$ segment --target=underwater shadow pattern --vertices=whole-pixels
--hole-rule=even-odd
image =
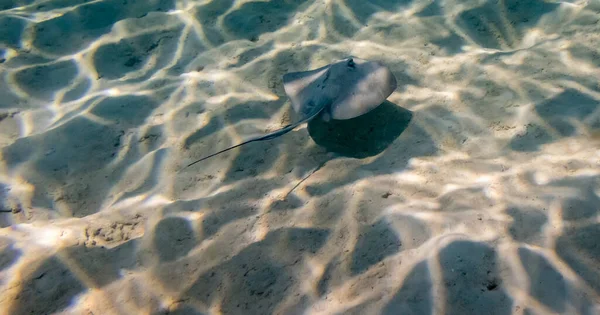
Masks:
[[[1,2],[0,3],[0,10],[7,10],[24,5],[27,5],[33,2],[35,0],[5,0]]]
[[[556,251],[559,257],[567,263],[572,270],[598,294],[600,294],[600,271],[597,269],[600,264],[600,248],[597,241],[600,237],[600,224],[594,224],[576,228],[571,228],[565,229],[564,233],[556,240]]]
[[[442,280],[445,287],[446,295],[444,304],[446,305],[445,314],[452,315],[475,314],[510,315],[513,301],[505,289],[500,274],[500,267],[498,263],[498,255],[495,249],[483,243],[461,240],[452,242],[441,250],[439,254],[439,262],[442,267]]]
[[[153,235],[154,247],[161,261],[172,261],[187,255],[189,251],[195,247],[198,242],[196,238],[194,230],[189,221],[182,218],[174,217],[167,217],[157,224]]]
[[[564,278],[550,263],[545,257],[530,250],[525,248],[519,248],[518,254],[522,264],[529,278],[529,294],[536,299],[558,314],[562,314],[566,311],[567,293],[567,285]]]
[[[350,269],[353,275],[361,273],[370,267],[382,261],[387,257],[395,254],[401,250],[401,241],[391,226],[385,220],[380,220],[370,225],[360,229],[358,239],[352,254],[352,262]]]
[[[352,11],[357,19],[363,23],[366,23],[372,15],[382,11],[392,12],[397,11],[404,7],[408,7],[414,0],[344,0],[345,5]]]
[[[279,0],[272,0],[267,2],[259,1],[246,2],[237,9],[224,16],[223,22],[225,29],[237,38],[247,39],[254,42],[258,40],[259,36],[265,33],[273,32],[288,24],[289,17],[293,15],[297,8],[308,0],[297,0],[293,1]]]
[[[573,89],[567,89],[552,98],[535,105],[535,112],[561,137],[567,137],[575,135],[577,130],[572,121],[574,119],[582,122],[590,128],[600,129],[600,120],[593,124],[587,123],[584,121],[596,112],[599,106],[598,101],[591,97]],[[540,146],[556,140],[544,127],[536,124],[528,124],[525,135],[518,135],[513,138],[510,143],[511,148],[516,151],[529,152],[539,150]]]
[[[299,272],[298,264],[307,257],[315,253],[323,246],[329,235],[329,230],[306,228],[286,228],[269,232],[263,240],[250,245],[237,254],[226,261],[204,272],[187,291],[182,294],[181,299],[189,299],[191,304],[208,306],[217,303],[224,314],[272,314],[275,309],[285,298],[289,292],[297,291],[296,287],[304,275]],[[202,265],[203,256],[199,256],[197,264]],[[168,287],[178,287],[176,283],[166,285]]]
[[[540,18],[544,15],[557,9],[560,4],[539,0],[522,1],[518,0],[507,0],[505,1],[484,1],[481,6],[468,10],[464,11],[457,16],[455,22],[471,39],[482,47],[496,49],[508,48],[513,49],[519,46],[524,34],[529,30],[535,27]],[[507,47],[502,47],[502,43],[499,39],[505,39]]]
[[[70,262],[74,263],[77,267],[77,269],[84,272],[89,282],[86,286],[98,288],[104,287],[121,278],[121,269],[131,270],[136,267],[136,257],[132,254],[136,252],[138,246],[136,240],[130,240],[113,248],[107,248],[103,246],[94,246],[90,247],[82,246],[71,247],[64,250],[60,253],[64,257],[68,257]]]
[[[195,18],[202,27],[202,33],[203,41],[210,45],[217,46],[226,42],[226,40],[220,26],[217,22],[220,17],[230,10],[235,1],[233,0],[220,0],[218,1],[210,1],[204,5],[196,6],[193,13]]]
[[[172,47],[177,47],[183,36],[184,25],[180,23],[173,24],[173,19],[169,15],[157,14],[139,20],[139,27],[147,25],[169,25],[158,31],[153,31],[127,36],[116,41],[107,43],[97,48],[93,53],[93,61],[98,77],[110,80],[120,79],[123,84],[134,83],[142,83],[152,79],[157,72],[168,68],[174,60],[177,60],[177,51]],[[130,73],[144,69],[143,74],[130,78],[124,78]],[[164,75],[162,78],[157,80],[165,79]]]
[[[261,199],[260,198],[284,184],[280,181],[275,179],[264,179],[256,177],[238,183],[233,189],[213,195],[202,200],[205,207],[211,209],[209,212],[205,213],[202,222],[203,237],[211,237],[220,231],[228,224],[239,219],[248,218],[259,213],[258,207],[248,204]]]
[[[77,77],[79,70],[77,64],[71,60],[66,61],[62,61],[47,65],[40,65],[26,68],[15,73],[14,77],[16,85],[25,92],[29,96],[43,100],[52,100],[55,93],[60,90],[66,88]]]
[[[388,146],[396,140],[408,126],[412,118],[412,113],[405,109],[388,101],[384,101],[380,106],[365,114],[352,119],[344,120],[331,120],[328,122],[324,121],[318,117],[312,120],[308,123],[308,130],[311,137],[317,144],[323,147],[328,151],[337,153],[343,156],[358,158],[363,158],[373,156],[378,154],[385,150]]]
[[[20,291],[10,307],[10,314],[46,314],[58,312],[72,305],[73,298],[91,288],[101,288],[121,278],[122,269],[132,270],[137,266],[135,253],[137,249],[137,240],[130,240],[110,249],[103,246],[96,246],[80,245],[63,249],[58,253],[40,262],[39,266],[25,278],[20,287]],[[92,238],[99,235],[90,230]],[[74,274],[73,269],[78,270],[79,274]]]
[[[543,243],[543,229],[548,220],[546,213],[542,210],[531,207],[519,206],[511,206],[504,212],[513,218],[513,222],[509,228],[508,232],[515,241],[522,243],[541,246]]]
[[[150,12],[157,11],[168,11],[175,8],[175,0],[160,0],[138,1],[131,2],[118,0],[105,0],[83,4],[56,17],[36,24],[33,28],[33,45],[42,52],[61,56],[77,52],[111,30],[114,23],[120,20],[144,16]]]
[[[427,131],[419,125],[422,121],[415,123],[413,114],[410,113],[411,123],[407,124],[408,115],[401,119],[400,125],[408,125],[401,128],[390,123],[394,128],[398,128],[397,131],[401,129],[406,128],[388,148],[380,153],[375,160],[368,164],[360,165],[355,168],[352,172],[348,172],[340,177],[317,183],[313,183],[305,186],[305,190],[312,196],[323,196],[340,187],[362,179],[368,176],[377,176],[383,174],[389,174],[391,168],[394,172],[398,172],[407,166],[411,158],[423,156],[434,156],[439,150],[435,140],[431,137]],[[400,107],[399,114],[410,112]],[[409,146],[412,150],[405,150]],[[380,167],[385,164],[387,167]],[[361,171],[368,171],[366,173]]]
[[[86,287],[69,268],[70,267],[62,262],[57,257],[53,256],[43,261],[32,273],[25,276],[20,286],[20,291],[17,298],[9,308],[8,314],[52,314],[60,311],[70,306],[71,300],[81,293],[85,291]]]
[[[174,307],[170,307],[167,311],[162,310],[152,313],[152,315],[208,315],[208,313],[204,313],[197,310],[192,306],[182,302],[178,302]]]
[[[23,252],[19,249],[14,247],[13,241],[7,238],[0,237],[0,272],[5,269],[11,267],[21,256]]]
[[[73,216],[80,217],[94,213],[98,210],[105,195],[111,187],[107,182],[117,182],[128,165],[136,161],[130,157],[136,154],[137,147],[129,148],[127,156],[114,168],[108,166],[116,159],[117,154],[122,148],[122,138],[129,129],[141,125],[159,104],[154,99],[146,96],[124,96],[120,97],[107,98],[98,103],[90,112],[106,120],[112,121],[112,124],[101,124],[81,116],[72,119],[44,133],[19,139],[2,150],[7,167],[13,169],[26,162],[31,162],[32,166],[24,172],[23,176],[37,187],[32,202],[32,206],[54,209],[57,202],[65,203]],[[95,180],[92,175],[106,174]]]
[[[22,36],[27,24],[25,19],[11,16],[0,16],[0,52],[5,48],[9,48],[16,49],[20,48],[21,44],[21,40]],[[0,10],[2,5],[0,4]]]
[[[550,183],[551,186],[570,189],[574,188],[579,192],[577,196],[564,199],[561,203],[562,215],[563,220],[579,224],[564,228],[561,235],[556,239],[555,246],[555,250],[558,256],[590,287],[595,290],[596,294],[600,294],[600,271],[597,266],[600,266],[600,247],[597,240],[600,238],[600,224],[589,220],[598,216],[600,212],[599,201],[596,191],[600,177],[598,176],[578,176],[573,178],[556,181]],[[583,225],[579,222],[587,222]]]
[[[432,293],[433,285],[431,278],[431,274],[428,267],[427,262],[423,261],[413,267],[413,268],[404,280],[402,286],[385,306],[382,311],[381,315],[428,315],[433,313],[433,297]]]

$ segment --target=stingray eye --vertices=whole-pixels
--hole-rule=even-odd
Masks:
[[[347,62],[347,66],[351,68],[354,68],[355,66],[355,64],[352,58],[349,58]]]

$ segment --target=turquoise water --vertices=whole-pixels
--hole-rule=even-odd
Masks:
[[[600,37],[600,1],[557,1],[345,0],[299,1],[69,0],[58,1],[0,0],[0,314],[598,314],[600,310]],[[319,68],[348,56],[377,61],[390,68],[399,85],[380,107],[356,119],[325,122],[317,119],[281,137],[240,147],[185,169],[190,162],[259,134],[273,131],[298,119],[283,89],[282,78],[286,73]]]

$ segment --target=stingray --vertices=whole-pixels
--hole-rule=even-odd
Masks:
[[[363,60],[358,58],[348,57],[317,69],[306,71],[288,73],[283,76],[283,84],[285,92],[291,101],[293,110],[301,116],[299,120],[282,128],[264,135],[256,136],[240,143],[204,157],[187,165],[188,167],[204,160],[251,142],[269,140],[284,135],[303,123],[308,122],[319,115],[326,121],[351,119],[367,113],[380,105],[393,93],[397,86],[397,82],[392,72],[385,66],[379,62]]]

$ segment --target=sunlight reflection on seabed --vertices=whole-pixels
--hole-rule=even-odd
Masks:
[[[0,314],[599,314],[600,310],[600,108],[600,1],[309,0],[236,1],[232,0],[66,1],[5,0],[0,5],[0,118],[1,171],[0,254]],[[399,89],[379,108],[354,120],[325,123],[317,120],[283,137],[241,147],[183,170],[191,160],[295,121],[280,80],[286,72],[311,70],[350,55],[385,63],[397,76]]]

